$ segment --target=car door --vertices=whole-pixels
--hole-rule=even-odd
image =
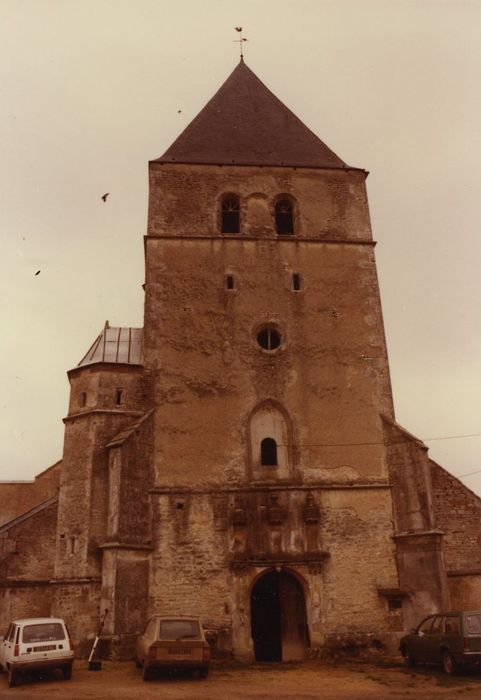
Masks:
[[[0,667],[4,668],[5,670],[6,666],[5,657],[5,652],[7,643],[7,639],[10,633],[11,625],[12,627],[11,623],[10,623],[5,634],[1,640],[0,643]]]
[[[416,632],[412,636],[410,641],[411,651],[411,656],[417,661],[422,663],[425,662],[429,662],[429,650],[430,646],[429,633],[435,616],[431,615],[420,623],[420,625],[416,628]]]
[[[447,615],[445,619],[444,642],[444,646],[452,653],[463,653],[463,641],[460,629],[460,617],[457,613],[452,615]]]
[[[427,653],[429,658],[426,660],[432,663],[438,663],[440,660],[440,650],[442,643],[444,634],[444,616],[439,615],[434,617],[432,624],[426,636]]]
[[[17,631],[17,625],[11,623],[8,630],[2,643],[2,657],[1,664],[2,662],[2,667],[6,668],[6,665],[10,662],[13,657],[15,636]]]
[[[143,634],[139,639],[138,644],[139,653],[138,654],[139,659],[142,663],[148,654],[150,645],[155,641],[157,625],[157,621],[156,618],[152,618],[148,623],[146,628]]]

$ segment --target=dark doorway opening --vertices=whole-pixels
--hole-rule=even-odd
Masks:
[[[285,661],[300,660],[304,658],[308,640],[305,603],[302,587],[296,578],[287,572],[283,571],[270,571],[257,580],[252,590],[251,597],[251,629],[256,661]]]

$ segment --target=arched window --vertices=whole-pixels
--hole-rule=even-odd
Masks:
[[[290,235],[294,233],[293,207],[290,201],[286,197],[278,200],[275,206],[275,216],[276,230],[278,235]]]
[[[276,441],[272,438],[268,437],[269,438],[264,438],[261,442],[261,465],[266,466],[277,466],[277,445]]]
[[[221,205],[221,233],[240,233],[240,211],[239,198],[234,195],[228,195],[223,198]]]
[[[261,403],[255,407],[250,417],[249,435],[251,478],[255,480],[286,479],[291,478],[293,471],[290,462],[290,452],[291,434],[289,417],[281,407],[269,400]]]

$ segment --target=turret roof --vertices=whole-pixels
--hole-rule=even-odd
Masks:
[[[110,327],[109,322],[107,320],[103,329],[77,366],[78,367],[102,362],[109,363],[131,364],[140,365],[143,363],[143,349],[142,345],[143,333],[143,328],[117,327]]]
[[[343,169],[350,168],[292,113],[259,79],[242,60],[237,66],[217,92],[162,156],[156,162],[176,162],[185,163],[258,165],[273,166],[290,166]]]

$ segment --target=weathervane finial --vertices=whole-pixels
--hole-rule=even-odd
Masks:
[[[235,30],[240,34],[240,38],[237,40],[233,40],[237,43],[239,43],[240,51],[240,58],[242,62],[243,60],[243,42],[247,42],[247,39],[242,37],[242,27],[238,26],[240,27],[235,27]]]

